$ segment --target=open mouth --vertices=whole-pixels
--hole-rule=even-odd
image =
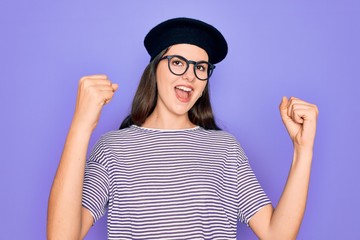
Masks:
[[[193,90],[192,88],[180,85],[179,86],[175,86],[176,97],[182,102],[186,102],[190,101],[191,93],[192,95]]]

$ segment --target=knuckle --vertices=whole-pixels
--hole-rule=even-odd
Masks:
[[[311,104],[311,106],[315,113],[318,114],[319,112],[318,106],[314,104]]]
[[[85,90],[90,92],[94,91],[94,86],[93,85],[89,85],[88,82],[84,82],[83,85],[83,86]]]
[[[317,117],[319,114],[319,110],[317,106],[316,106],[315,110],[316,114]]]
[[[108,79],[104,79],[104,81],[105,81],[107,85],[111,86],[112,82]]]
[[[85,81],[86,77],[82,77],[81,79],[80,77],[79,84],[79,85],[83,85],[84,81]]]
[[[86,76],[84,77],[82,77],[79,82],[79,84],[83,86],[84,87],[88,86],[88,82],[91,80]]]
[[[89,76],[84,76],[80,78],[80,82],[83,82],[88,80],[89,78]]]

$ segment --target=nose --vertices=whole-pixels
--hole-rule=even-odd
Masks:
[[[191,82],[195,80],[196,76],[195,75],[194,69],[195,65],[191,63],[190,63],[188,68],[182,76],[185,79]]]

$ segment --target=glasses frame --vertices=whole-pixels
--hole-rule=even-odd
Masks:
[[[205,61],[198,61],[198,62],[191,60],[189,60],[182,56],[178,55],[169,55],[162,57],[159,61],[166,59],[168,59],[168,68],[172,74],[177,75],[175,76],[180,76],[187,72],[188,69],[190,65],[191,64],[195,65],[194,66],[193,70],[196,77],[198,79],[202,81],[204,81],[208,80],[211,76],[216,66],[209,62]],[[187,64],[186,68],[183,73],[179,74],[175,73],[171,70],[170,61],[170,60],[175,57],[176,57],[182,60]],[[198,77],[196,73],[196,68],[199,64],[203,64],[204,63],[208,64],[209,68],[208,69],[208,77],[204,79]]]

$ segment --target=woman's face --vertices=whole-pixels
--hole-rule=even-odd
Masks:
[[[194,73],[194,65],[190,63],[189,67],[185,73],[179,76],[172,74],[168,67],[168,59],[164,59],[159,62],[156,74],[157,78],[158,98],[156,107],[158,111],[160,111],[181,116],[186,114],[192,108],[195,103],[201,96],[208,81],[198,80]],[[196,62],[201,61],[208,61],[208,56],[205,50],[199,47],[189,44],[178,44],[170,47],[164,56],[177,55],[184,57],[188,60],[191,60]]]

